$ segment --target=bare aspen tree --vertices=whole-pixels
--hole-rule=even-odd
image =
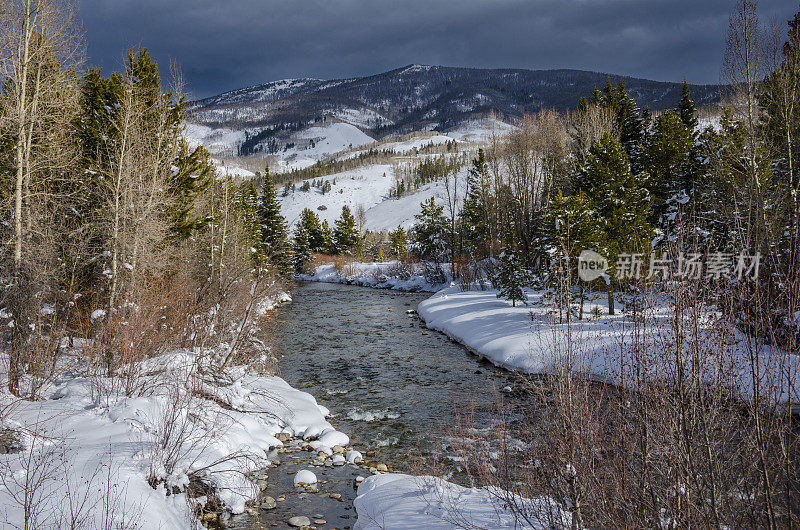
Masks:
[[[764,195],[765,175],[759,164],[759,152],[761,145],[758,128],[759,120],[759,112],[757,98],[758,89],[767,72],[767,62],[765,58],[765,34],[757,13],[758,2],[754,0],[739,0],[730,15],[725,54],[721,74],[723,80],[727,85],[726,103],[744,125],[747,142],[746,151],[749,194],[743,238],[749,248],[762,248],[765,242],[767,226]]]
[[[10,358],[9,389],[16,394],[23,353],[30,344],[27,337],[41,329],[33,295],[45,288],[55,272],[53,261],[53,211],[58,207],[57,194],[71,193],[68,176],[76,158],[73,140],[68,133],[76,108],[76,82],[73,71],[80,61],[80,43],[73,25],[74,14],[69,2],[54,0],[8,0],[2,4],[3,18],[0,28],[0,77],[5,79],[0,126],[13,141],[12,168],[9,211],[10,276],[13,280],[8,306],[12,311],[15,321]]]

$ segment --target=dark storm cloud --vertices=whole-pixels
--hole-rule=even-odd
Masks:
[[[687,80],[697,83],[717,83],[731,1],[720,0],[234,0],[78,0],[79,13],[85,26],[90,62],[113,70],[120,66],[124,49],[145,44],[163,67],[173,58],[179,63],[195,95],[202,96],[286,77],[335,78],[368,75],[412,63],[476,67],[577,68],[664,80]],[[798,9],[798,4],[785,0],[762,0],[759,10],[762,19],[784,22]]]

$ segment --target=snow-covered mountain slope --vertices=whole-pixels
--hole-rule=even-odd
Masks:
[[[345,122],[335,122],[305,129],[293,135],[291,143],[292,147],[276,153],[276,157],[282,164],[285,169],[291,169],[307,167],[326,157],[344,150],[373,143],[374,139],[363,132],[355,126]]]
[[[395,185],[395,166],[390,164],[376,164],[323,177],[322,181],[328,181],[331,185],[331,190],[323,195],[319,187],[312,187],[307,191],[301,191],[302,183],[296,183],[294,191],[290,191],[285,197],[283,189],[278,192],[282,212],[291,228],[296,224],[303,209],[309,208],[332,227],[346,204],[355,216],[361,206],[365,212],[365,228],[376,232],[392,230],[400,226],[409,230],[415,223],[415,216],[421,212],[420,203],[433,197],[436,203],[442,205],[447,204],[447,191],[443,181],[430,183],[399,198],[393,198],[388,195]],[[459,201],[463,198],[466,181],[466,168],[459,173],[457,180],[457,196]]]
[[[370,133],[380,137],[422,130],[448,130],[466,121],[496,111],[511,120],[547,108],[563,110],[574,108],[582,96],[589,96],[595,86],[603,86],[608,78],[616,84],[624,78],[618,75],[572,70],[482,69],[437,66],[411,65],[379,74],[358,78],[324,81],[313,79],[289,79],[241,89],[191,103],[197,123],[217,127],[283,130],[286,124],[311,123],[325,116],[332,116],[365,129]],[[673,107],[680,98],[680,84],[625,77],[626,87],[641,106],[648,105],[652,110]],[[695,100],[702,105],[714,104],[719,98],[718,86],[697,84],[692,89]]]

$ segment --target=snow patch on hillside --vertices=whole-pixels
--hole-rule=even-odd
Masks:
[[[191,123],[187,123],[185,126],[184,136],[192,149],[201,146],[205,147],[212,155],[221,156],[236,156],[238,153],[238,147],[245,139],[245,130],[234,130],[227,128],[219,128],[215,129],[207,126]]]
[[[322,125],[314,126],[299,132],[293,136],[295,147],[281,151],[276,156],[285,170],[300,169],[313,165],[319,160],[344,150],[373,143],[374,139],[352,124],[341,122]]]
[[[386,164],[361,167],[357,169],[323,177],[323,181],[327,180],[332,186],[331,191],[323,195],[319,188],[312,188],[306,192],[300,191],[303,182],[295,183],[295,190],[284,197],[281,189],[278,194],[281,205],[281,211],[290,226],[297,222],[303,209],[308,207],[317,214],[321,220],[327,220],[330,225],[339,217],[343,206],[347,205],[355,216],[359,204],[367,210],[387,199],[394,184],[394,173],[393,166]]]

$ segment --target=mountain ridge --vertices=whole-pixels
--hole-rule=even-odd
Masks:
[[[571,69],[534,70],[502,68],[490,69],[409,64],[389,71],[362,77],[326,80],[307,78],[284,79],[236,89],[189,103],[194,122],[214,128],[223,127],[248,131],[244,154],[257,152],[266,145],[278,145],[270,139],[333,118],[355,125],[376,138],[422,130],[444,130],[493,112],[511,120],[548,108],[562,111],[574,109],[582,96],[589,96],[595,86],[601,88],[609,78],[615,84],[623,81],[638,104],[656,110],[674,107],[680,99],[681,83],[649,80],[635,77]],[[710,105],[719,102],[720,85],[690,85],[695,101],[700,105]]]

